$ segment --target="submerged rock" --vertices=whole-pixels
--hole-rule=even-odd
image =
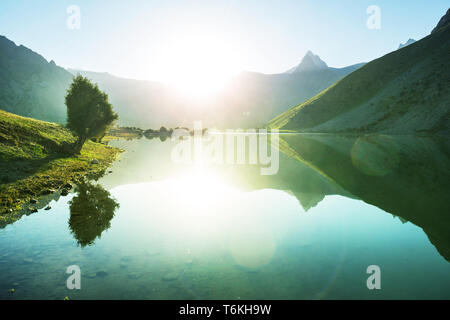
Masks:
[[[127,277],[131,279],[138,279],[142,277],[144,275],[141,273],[130,273],[126,275],[128,276]]]
[[[171,272],[169,273],[168,273],[161,278],[165,281],[174,281],[178,279],[179,275],[177,272]]]
[[[104,277],[108,276],[108,273],[104,271],[98,271],[96,274],[97,277]]]
[[[128,262],[132,261],[132,257],[128,256],[125,256],[120,259],[122,263],[123,262]]]

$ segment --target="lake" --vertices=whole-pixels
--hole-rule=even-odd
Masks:
[[[180,142],[142,139],[110,142],[125,151],[102,178],[78,185],[68,196],[48,200],[52,210],[42,210],[0,230],[0,299],[204,299],[450,299],[450,287],[449,140],[428,137],[371,135],[362,137],[318,135],[280,135],[279,169],[275,175],[261,175],[260,164],[235,164],[173,163],[172,149]],[[66,286],[67,266],[78,265],[81,271],[81,290],[69,290]],[[373,265],[380,267],[381,290],[369,290],[367,268]]]

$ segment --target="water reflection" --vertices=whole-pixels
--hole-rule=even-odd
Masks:
[[[216,165],[174,164],[170,158],[174,142],[142,139],[111,142],[126,151],[96,183],[81,183],[74,195],[53,200],[51,212],[42,210],[0,231],[0,298],[85,299],[308,299],[449,298],[450,264],[441,256],[448,257],[448,202],[445,196],[448,189],[448,143],[444,140],[416,137],[369,136],[355,137],[316,135],[281,135],[280,172],[271,176],[262,176],[259,165]],[[80,265],[83,273],[83,290],[69,292],[65,285],[65,269],[72,264]],[[367,265],[380,265],[386,286],[380,291],[366,290]],[[403,224],[390,214],[412,223]],[[12,297],[7,290],[13,287],[17,289]]]
[[[360,137],[351,137],[324,135],[289,135],[283,136],[282,150],[291,157],[311,167],[328,179],[367,203],[374,205],[400,218],[404,221],[409,221],[422,228],[431,242],[445,259],[450,261],[450,203],[447,199],[450,185],[450,146],[449,139],[442,137],[428,137],[372,135]]]
[[[280,170],[275,176],[261,176],[259,165],[209,166],[208,170],[217,180],[245,191],[268,189],[283,190],[295,196],[305,211],[315,207],[328,195],[341,195],[349,198],[360,199],[385,211],[404,222],[408,221],[422,228],[431,242],[445,259],[450,260],[450,220],[448,216],[450,205],[447,199],[450,181],[450,144],[448,139],[442,137],[393,136],[375,134],[363,136],[347,136],[316,134],[287,134],[280,137]],[[166,142],[166,149],[148,156],[146,162],[133,162],[132,171],[128,163],[127,178],[130,183],[149,181],[141,172],[152,171],[151,158],[155,159],[159,172],[151,174],[152,180],[163,180],[191,171],[194,166],[173,165],[170,158],[171,142]],[[110,187],[123,182],[124,177],[116,176],[102,181]],[[146,148],[136,149],[135,160],[147,158],[142,153],[149,152]],[[139,175],[133,176],[134,169]]]
[[[92,245],[97,238],[100,238],[102,233],[106,230],[110,228],[110,223],[119,204],[111,196],[109,192],[100,185],[84,182],[76,186],[75,191],[78,194],[69,202],[70,206],[70,216],[68,224],[71,232],[81,247]]]

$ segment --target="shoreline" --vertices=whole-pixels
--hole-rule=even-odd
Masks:
[[[29,174],[30,168],[18,165],[19,161],[9,161],[1,164],[2,170],[14,171],[17,175],[25,177],[15,181],[0,184],[0,229],[19,220],[25,215],[30,215],[45,207],[53,200],[62,196],[67,196],[74,185],[82,181],[86,178],[97,178],[105,174],[107,169],[116,161],[123,150],[106,145],[89,141],[84,147],[80,155],[67,157],[55,155],[52,159],[42,165],[38,164],[35,172]]]

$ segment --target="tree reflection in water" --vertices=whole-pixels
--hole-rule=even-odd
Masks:
[[[89,182],[83,182],[74,189],[77,194],[70,202],[70,210],[69,227],[73,235],[81,247],[92,245],[97,238],[101,238],[102,232],[110,228],[110,223],[119,205],[111,196],[111,194],[101,186],[97,184],[93,184]]]

